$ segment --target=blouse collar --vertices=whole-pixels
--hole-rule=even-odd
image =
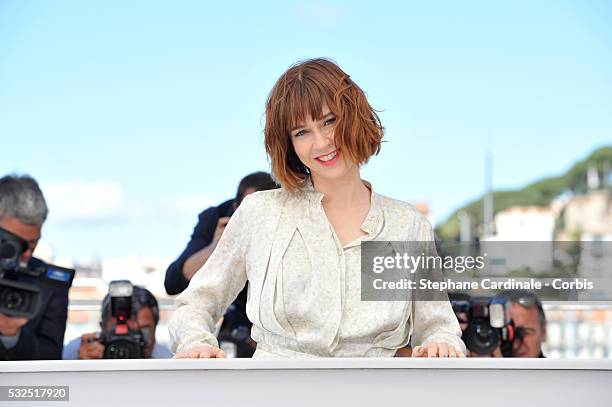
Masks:
[[[363,179],[362,181],[370,191],[370,209],[361,226],[362,230],[368,233],[368,239],[371,239],[380,233],[384,222],[383,212],[380,206],[380,202],[378,194],[374,191],[371,183]],[[301,189],[307,196],[311,206],[315,205],[317,206],[321,205],[324,194],[321,192],[315,190],[310,176],[304,180],[304,184]]]

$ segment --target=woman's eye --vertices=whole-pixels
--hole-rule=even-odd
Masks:
[[[324,125],[326,126],[331,125],[335,123],[336,119],[337,118],[333,117],[331,118],[330,118],[324,121]]]
[[[294,137],[299,137],[305,134],[306,132],[306,130],[302,130],[300,131],[295,134],[294,133]]]

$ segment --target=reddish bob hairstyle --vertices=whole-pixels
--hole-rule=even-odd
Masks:
[[[342,150],[346,158],[359,165],[366,163],[371,156],[379,153],[384,130],[376,111],[370,106],[364,93],[335,63],[326,59],[318,58],[299,62],[289,68],[278,80],[268,96],[265,113],[265,147],[271,161],[272,176],[284,187],[290,191],[299,189],[310,172],[299,159],[294,151],[290,137],[290,130],[303,121],[309,116],[315,120],[321,119],[323,112],[325,104],[335,116],[334,134],[336,147]]]

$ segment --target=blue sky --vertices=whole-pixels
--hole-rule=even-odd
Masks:
[[[0,173],[25,172],[38,178],[52,208],[43,236],[58,255],[76,259],[134,254],[174,257],[183,249],[200,210],[233,196],[238,181],[249,172],[269,169],[262,142],[264,100],[276,79],[294,61],[317,56],[332,57],[365,90],[387,129],[384,150],[363,169],[363,177],[371,181],[378,192],[400,199],[429,203],[436,221],[443,221],[454,209],[482,194],[485,150],[493,151],[495,188],[514,188],[563,171],[598,147],[612,143],[612,5],[609,1],[471,2],[233,2],[229,3],[133,1],[129,2],[35,1],[0,0]]]

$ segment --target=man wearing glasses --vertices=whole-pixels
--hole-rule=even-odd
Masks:
[[[539,358],[545,357],[542,352],[542,345],[546,340],[546,327],[547,323],[545,314],[541,303],[535,294],[522,290],[507,290],[500,293],[511,301],[511,316],[516,328],[520,328],[521,337],[514,341],[513,348],[512,357]]]
[[[57,284],[50,279],[42,279],[40,284],[39,305],[36,315],[28,318],[21,316],[10,315],[0,312],[0,360],[38,360],[61,359],[67,316],[69,284]],[[47,267],[43,261],[32,256],[41,236],[41,230],[48,213],[47,204],[37,182],[29,176],[7,175],[0,178],[0,235],[6,236],[11,235],[23,240],[27,247],[19,259],[19,267],[31,270]],[[2,253],[4,266],[6,252]]]

